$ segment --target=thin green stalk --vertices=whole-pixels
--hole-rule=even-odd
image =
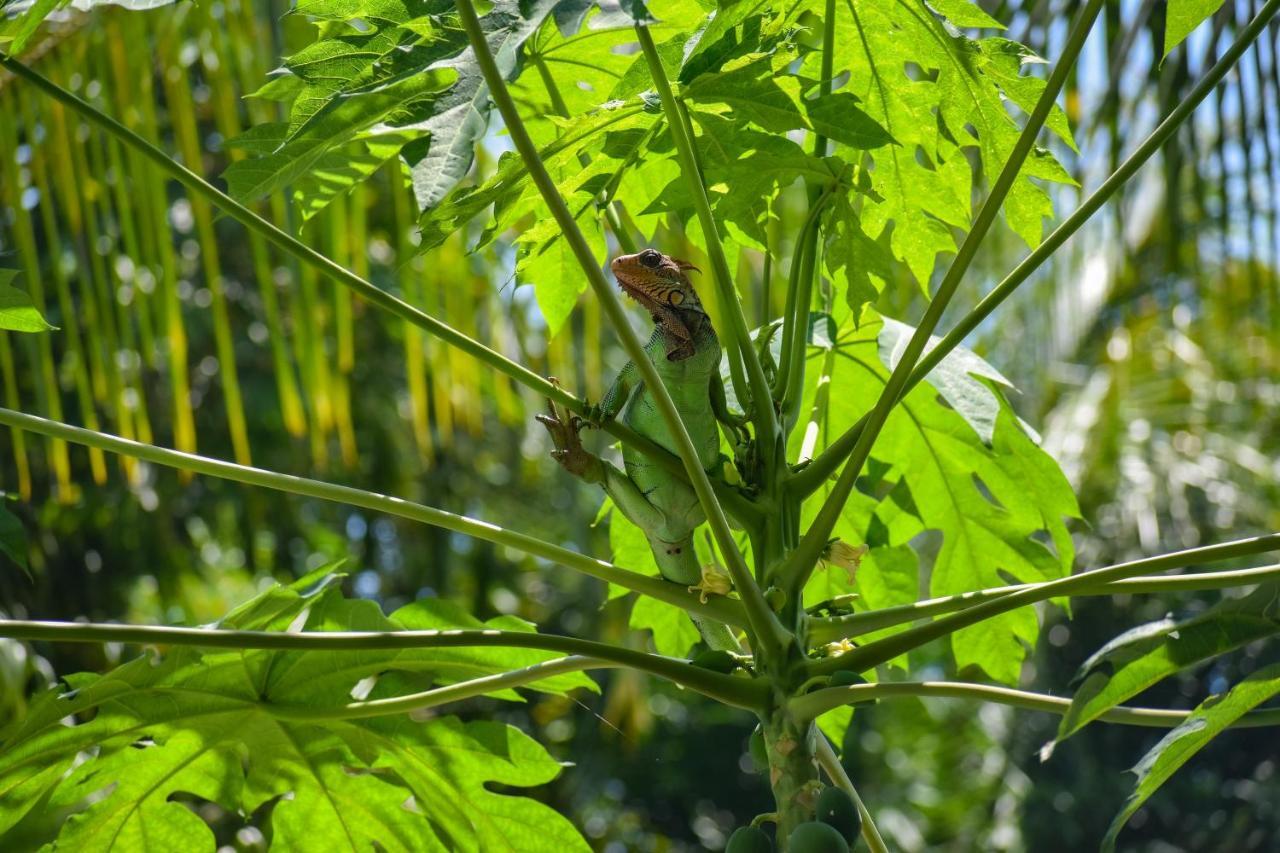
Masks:
[[[493,524],[393,497],[335,484],[260,469],[149,445],[52,421],[0,407],[0,424],[56,438],[168,467],[298,495],[360,507],[428,524],[513,548],[676,605],[688,611],[705,615],[734,626],[744,622],[738,603],[717,596],[704,604],[682,587],[660,579],[641,575],[527,535],[504,529]]]
[[[789,339],[784,335],[783,365],[780,369],[781,388],[778,397],[782,408],[783,438],[784,445],[796,421],[804,390],[805,352],[808,341],[808,330],[819,247],[818,242],[822,212],[826,204],[833,196],[833,192],[829,189],[818,193],[811,203],[810,212],[799,239],[798,250],[802,250],[802,256],[793,260],[793,273],[789,286],[788,299],[795,290],[794,313],[787,318],[793,329]],[[798,273],[794,269],[798,260],[799,264]]]
[[[803,390],[805,367],[804,352],[807,341],[808,321],[819,246],[819,228],[816,220],[812,226],[807,225],[797,241],[796,258],[801,264],[798,279],[793,274],[786,300],[794,306],[794,313],[787,314],[785,321],[788,328],[784,329],[783,366],[779,378],[779,393],[775,395],[782,405],[782,441],[785,446],[797,418]],[[819,90],[819,97],[829,96],[833,88],[836,10],[835,0],[827,0],[823,18],[823,36]],[[812,185],[808,188],[809,218],[813,220],[829,196],[829,192]],[[819,133],[814,136],[813,152],[815,158],[824,158],[828,152],[828,139]]]
[[[1090,0],[1076,19],[1060,57],[1020,135],[928,307],[889,378],[856,441],[838,480],[808,531],[780,574],[783,589],[796,596],[809,577],[839,518],[875,442],[891,411],[905,392],[907,382],[929,339],[994,221],[1040,132],[1104,2],[1100,0]]]
[[[1041,584],[1025,584],[991,588],[828,619],[811,619],[808,636],[815,646],[843,638],[854,637],[902,624],[966,609],[989,600],[1035,587]],[[1280,577],[1280,564],[1231,571],[1194,573],[1169,577],[1145,576],[1100,583],[1073,593],[1074,597],[1132,594],[1158,594],[1176,592],[1217,590],[1255,584]]]
[[[844,790],[854,802],[862,819],[861,836],[872,853],[888,853],[888,849],[879,832],[869,811],[862,800],[825,734],[819,732],[816,756],[820,764],[834,785]]]
[[[457,9],[492,98],[504,120],[507,130],[529,173],[578,260],[598,300],[644,380],[653,400],[674,440],[692,486],[707,517],[707,522],[726,560],[731,577],[742,598],[750,629],[758,641],[773,645],[782,643],[782,627],[768,606],[738,550],[727,520],[676,407],[626,317],[623,307],[606,280],[577,224],[557,190],[524,126],[508,89],[485,40],[472,0],[458,0]]]
[[[97,623],[11,620],[0,620],[0,636],[31,641],[177,645],[213,648],[323,651],[327,652],[381,650],[490,647],[535,649],[597,658],[662,677],[732,706],[754,709],[761,705],[766,687],[747,679],[725,675],[679,660],[594,641],[522,631],[480,630],[433,630],[373,632],[301,632],[233,630]]]
[[[742,309],[700,174],[692,137],[672,90],[651,35],[646,25],[637,24],[635,28],[666,118],[704,237],[725,318],[729,320],[732,334],[728,341],[730,361],[739,357],[745,367],[751,396],[757,444],[766,462],[767,477],[772,477],[779,432],[769,388],[758,356],[754,348]]]
[[[909,392],[1020,286],[1150,159],[1192,114],[1195,109],[1234,65],[1280,9],[1280,0],[1269,0],[1231,46],[1178,105],[1112,174],[1030,254],[946,334],[939,343],[920,359],[903,388],[902,394]],[[870,417],[866,415],[827,448],[822,455],[791,481],[794,493],[803,496],[815,491],[853,451],[870,423]]]
[[[780,357],[774,391],[774,398],[780,400],[785,398],[792,369],[791,363],[798,349],[802,356],[808,332],[797,334],[801,341],[799,348],[795,344],[798,325],[795,319],[799,310],[797,306],[804,266],[804,256],[809,247],[807,237],[817,232],[821,208],[815,203],[810,209],[796,239],[788,277],[788,285],[784,300],[782,337]],[[822,196],[823,204],[829,194]]]
[[[995,703],[1065,716],[1072,704],[1071,699],[992,685],[938,681],[923,682],[872,683],[822,689],[791,700],[791,711],[801,718],[812,718],[843,705],[882,699],[913,697],[938,698],[956,698]],[[1160,728],[1173,728],[1185,721],[1192,711],[1116,706],[1103,713],[1100,720],[1119,724]],[[1232,728],[1254,728],[1280,725],[1280,709],[1268,709],[1246,713]]]
[[[350,703],[337,707],[289,706],[270,704],[265,707],[272,716],[282,719],[305,720],[333,720],[360,719],[420,711],[459,701],[530,684],[557,675],[594,669],[617,668],[624,666],[617,662],[576,655],[532,665],[522,669],[473,679],[412,694]]]
[[[1111,581],[1208,562],[1280,550],[1280,532],[1118,564],[1031,586],[982,603],[941,619],[856,648],[842,655],[815,662],[810,668],[813,673],[820,674],[845,669],[864,671],[929,642],[951,634],[958,630],[1021,607],[1056,597],[1071,595]]]
[[[802,439],[797,461],[803,463],[811,459],[820,432],[827,416],[831,386],[831,380],[837,351],[835,347],[829,347],[824,354],[819,374],[816,381],[814,399]]]

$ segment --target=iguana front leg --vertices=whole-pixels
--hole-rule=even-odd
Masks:
[[[548,401],[549,414],[540,414],[535,417],[549,432],[555,448],[551,453],[552,458],[573,475],[587,482],[601,484],[619,510],[631,521],[643,530],[649,531],[659,529],[665,521],[663,513],[651,504],[626,473],[583,447],[579,433],[589,422],[575,415],[560,411],[553,402]]]

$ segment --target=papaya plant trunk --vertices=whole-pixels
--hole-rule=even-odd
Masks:
[[[769,765],[769,779],[777,808],[777,836],[781,850],[787,850],[787,840],[797,825],[813,819],[815,801],[821,786],[818,776],[816,729],[809,721],[800,720],[784,706],[774,710],[761,718]]]

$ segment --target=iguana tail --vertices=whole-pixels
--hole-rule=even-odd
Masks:
[[[688,587],[700,584],[702,576],[692,535],[678,542],[671,542],[650,538],[650,545],[662,576],[669,581]],[[707,645],[713,650],[723,650],[739,653],[742,649],[733,631],[725,624],[704,616],[692,615],[691,617]]]

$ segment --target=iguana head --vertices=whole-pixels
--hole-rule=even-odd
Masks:
[[[684,310],[695,310],[705,314],[696,292],[685,273],[688,269],[698,269],[688,262],[672,258],[653,249],[646,249],[638,253],[619,256],[612,261],[611,268],[623,291],[646,308],[652,311],[662,308],[674,308]]]
[[[698,269],[688,262],[672,258],[653,249],[646,249],[638,253],[619,256],[612,261],[611,268],[622,290],[652,314],[655,324],[667,334],[667,358],[674,361],[689,357],[694,352],[693,337],[707,320],[707,314],[686,274],[687,270]]]

